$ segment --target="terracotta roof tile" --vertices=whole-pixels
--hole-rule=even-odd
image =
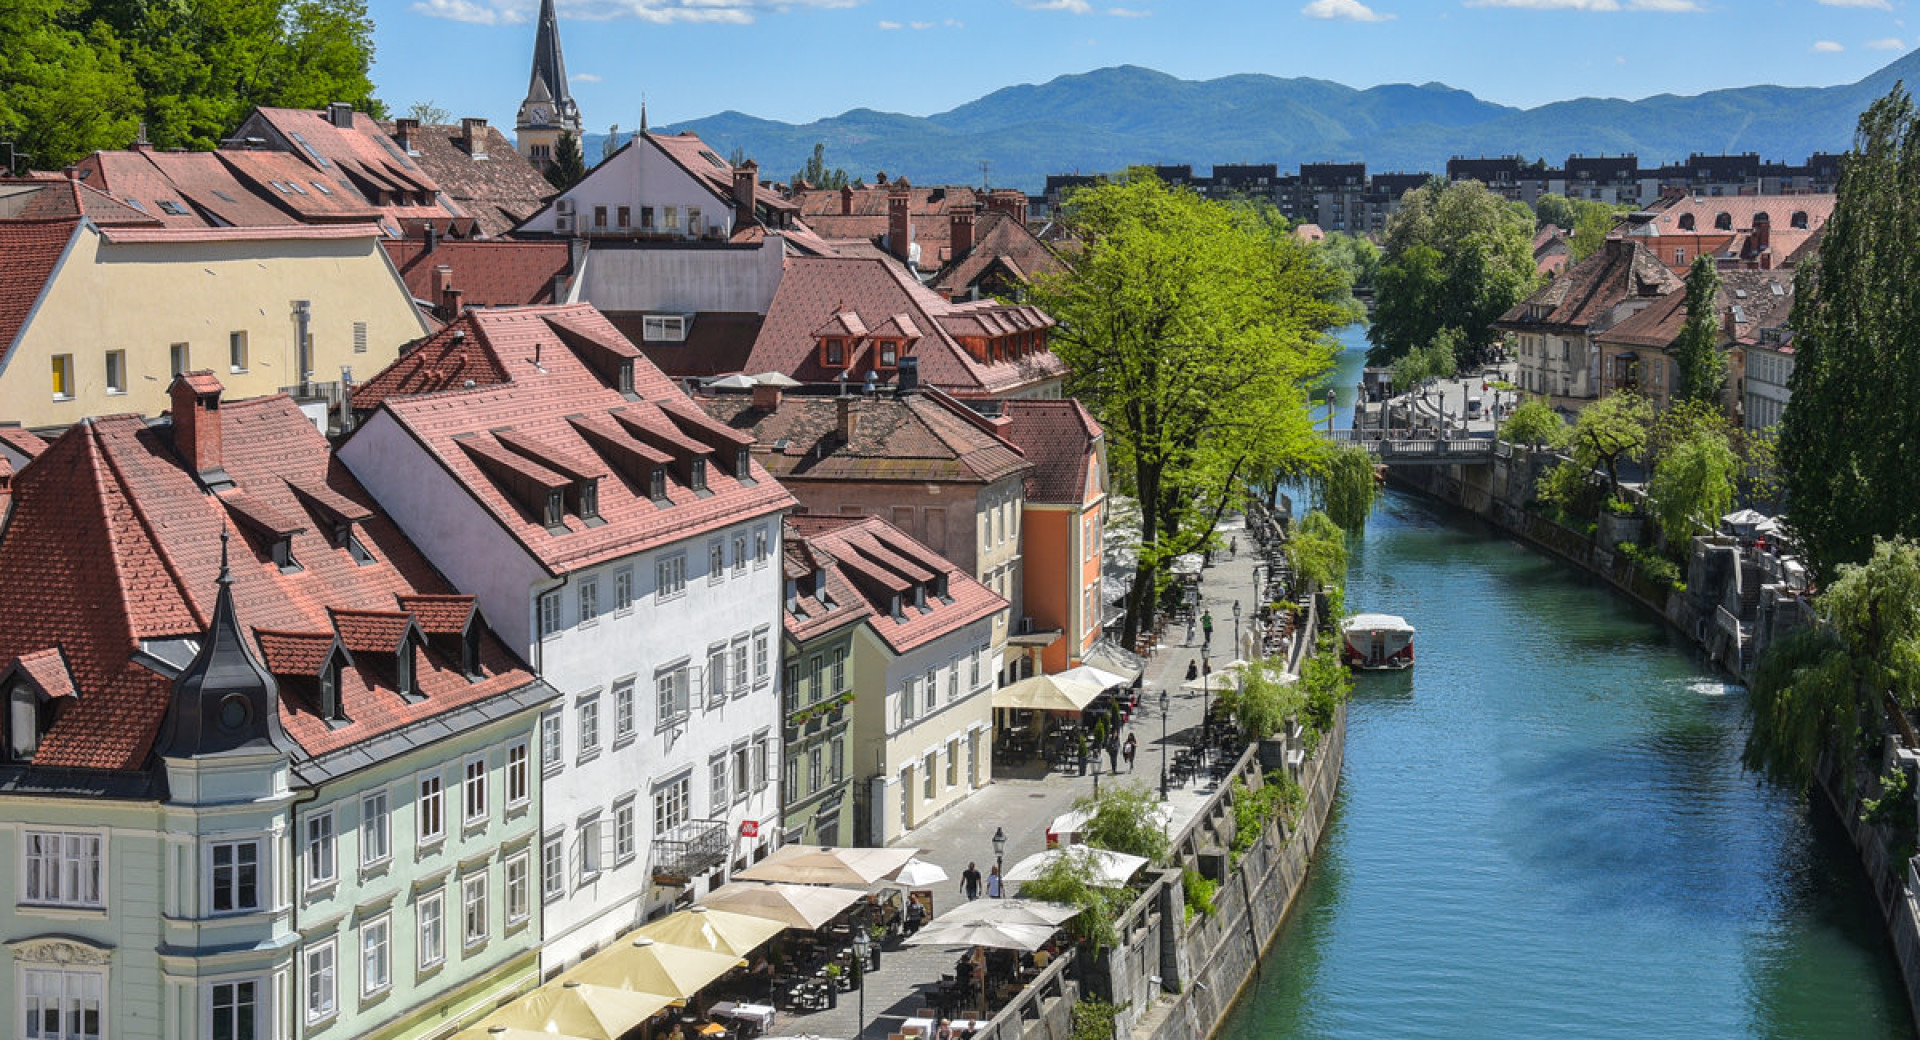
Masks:
[[[262,661],[268,671],[276,676],[316,676],[340,640],[331,632],[309,633],[281,632],[257,628],[254,633]]]
[[[1021,399],[1003,402],[1002,413],[1010,420],[1005,436],[1020,448],[1034,468],[1026,480],[1026,497],[1029,502],[1080,505],[1087,499],[1089,469],[1094,465],[1096,444],[1104,432],[1080,403],[1071,399]]]
[[[335,630],[344,646],[352,653],[395,653],[409,633],[416,628],[412,615],[402,611],[383,611],[330,609],[329,613]]]
[[[1680,290],[1685,283],[1665,266],[1651,250],[1634,238],[1608,238],[1605,246],[1542,287],[1501,317],[1495,327],[1510,331],[1552,328],[1575,330],[1602,329],[1612,321],[1613,309],[1634,298],[1652,299]],[[1536,309],[1544,309],[1544,314],[1535,318]]]
[[[77,227],[77,220],[63,219],[47,221],[24,221],[0,220],[0,255],[7,259],[0,266],[0,362],[9,355],[61,257],[65,254]]]
[[[851,574],[843,589],[860,597],[871,611],[866,621],[895,654],[902,654],[1008,608],[1010,604],[938,554],[878,517],[839,517],[805,514],[787,518],[787,535],[804,540],[813,553],[830,561]],[[924,610],[911,605],[910,594],[898,620],[891,613],[891,592],[910,588],[927,580],[906,575],[945,575],[947,599],[928,593]]]
[[[15,659],[8,671],[16,669],[30,678],[47,698],[71,698],[76,696],[76,690],[72,676],[62,652],[56,648],[48,648],[43,650],[21,655]]]
[[[570,272],[569,246],[565,241],[439,241],[430,253],[422,239],[387,239],[383,244],[414,298],[438,304],[437,269],[448,266],[452,288],[459,290],[462,306],[492,307],[552,303],[554,277]]]
[[[0,442],[30,460],[36,457],[47,448],[47,442],[36,434],[19,426],[0,426]]]
[[[846,481],[850,480],[989,483],[1029,467],[1016,448],[957,412],[966,406],[934,394],[845,398],[788,395],[771,411],[754,407],[749,397],[704,395],[696,400],[717,420],[755,437],[755,454],[779,480]],[[838,414],[844,400],[857,412],[852,439],[840,440]]]
[[[436,182],[439,188],[477,221],[484,235],[502,237],[541,207],[554,190],[528,158],[523,157],[501,130],[483,122],[475,126],[477,148],[469,149],[464,124],[423,124],[410,130],[411,157]],[[394,121],[380,123],[388,135],[399,142]]]
[[[437,595],[402,595],[397,598],[401,610],[411,615],[427,635],[458,635],[464,633],[476,610],[476,596],[461,594],[441,594]]]

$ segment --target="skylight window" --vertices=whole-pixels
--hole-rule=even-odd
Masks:
[[[725,170],[730,168],[723,160],[710,150],[702,150],[699,153],[701,157],[705,159],[717,168]]]
[[[231,204],[237,204],[237,201],[233,197],[221,190],[215,189],[212,192],[216,197]]]
[[[331,168],[332,164],[306,141],[306,140],[299,132],[293,131],[290,136],[323,168]]]
[[[157,204],[162,212],[169,215],[184,216],[188,215],[188,211],[178,203],[172,200],[163,199],[157,200]]]
[[[332,195],[333,193],[326,185],[318,181],[311,181],[312,186],[324,195]]]

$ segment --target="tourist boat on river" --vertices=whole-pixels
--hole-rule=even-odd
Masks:
[[[1349,617],[1342,626],[1343,643],[1342,661],[1350,667],[1371,670],[1402,669],[1411,667],[1414,661],[1413,636],[1416,629],[1404,619],[1395,615],[1364,613]]]

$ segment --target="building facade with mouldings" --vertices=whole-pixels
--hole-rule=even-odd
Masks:
[[[684,396],[591,306],[577,304],[468,312],[361,387],[354,402],[359,423],[339,454],[458,590],[473,595],[507,642],[565,697],[542,716],[538,750],[546,818],[539,848],[545,900],[542,969],[552,974],[676,903],[705,893],[779,843],[781,705],[781,516],[793,499],[750,454],[751,438],[712,420]]]

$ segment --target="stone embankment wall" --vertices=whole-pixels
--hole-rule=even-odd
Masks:
[[[1551,455],[1518,449],[1485,465],[1389,468],[1388,481],[1472,512],[1507,532],[1594,575],[1668,620],[1731,674],[1746,682],[1759,653],[1774,638],[1814,622],[1811,600],[1798,593],[1777,559],[1753,556],[1725,539],[1696,538],[1691,547],[1685,592],[1670,592],[1639,574],[1632,561],[1612,549],[1620,542],[1636,540],[1636,532],[1615,529],[1620,518],[1610,518],[1592,535],[1567,529],[1525,508]],[[1859,767],[1849,784],[1838,763],[1823,761],[1818,786],[1850,837],[1883,915],[1914,1016],[1920,1021],[1920,855],[1898,869],[1890,860],[1886,828],[1861,821],[1862,799],[1878,794],[1879,776],[1898,766],[1912,773],[1920,764],[1919,742],[1890,735],[1879,772]]]

